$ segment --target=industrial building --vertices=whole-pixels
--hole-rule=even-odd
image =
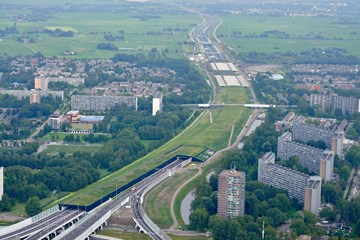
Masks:
[[[329,109],[333,112],[337,109],[341,109],[342,113],[342,114],[346,114],[348,112],[351,114],[355,113],[360,112],[359,106],[359,99],[352,97],[347,97],[339,96],[336,94],[311,94],[310,97],[310,105],[313,106],[321,106],[323,110],[327,110]]]
[[[275,154],[271,152],[267,152],[263,157],[258,160],[258,181],[272,186],[281,189],[287,190],[290,197],[297,199],[300,203],[304,205],[304,210],[312,211],[314,214],[318,214],[320,206],[321,198],[321,177],[317,176],[310,176],[306,174],[284,167],[275,163]]]
[[[328,129],[310,124],[305,123],[305,119],[301,116],[293,121],[292,136],[295,141],[298,140],[305,142],[312,140],[317,141],[321,140],[326,143],[326,147],[332,151],[336,154],[342,159],[343,157],[343,142],[345,137],[344,132],[339,132]]]
[[[277,155],[282,160],[288,160],[291,156],[295,156],[299,157],[300,162],[302,166],[306,167],[309,171],[318,175],[324,179],[324,181],[330,181],[332,177],[333,173],[334,159],[334,153],[328,150],[324,150],[312,147],[293,141],[292,140],[292,135],[290,132],[286,132],[278,138]]]
[[[244,214],[245,208],[245,188],[246,176],[244,172],[240,172],[233,170],[225,170],[220,173],[219,177],[218,188],[218,205],[217,214],[222,218],[233,218]]]
[[[105,116],[80,116],[78,122],[84,124],[97,124],[102,121],[104,120]]]
[[[86,95],[72,95],[71,98],[71,108],[75,110],[84,110],[101,111],[105,111],[117,105],[124,104],[128,105],[127,106],[135,108],[136,111],[137,109],[137,97],[129,96],[108,96]]]

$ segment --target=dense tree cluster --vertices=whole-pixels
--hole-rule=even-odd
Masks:
[[[57,156],[51,156],[43,154],[37,155],[33,155],[37,148],[36,144],[30,144],[27,151],[25,148],[19,151],[14,150],[4,151],[0,152],[0,165],[5,167],[5,192],[6,196],[5,207],[1,203],[0,207],[6,209],[10,209],[15,200],[23,203],[27,202],[30,198],[35,197],[42,199],[49,196],[53,190],[66,192],[75,191],[84,187],[98,179],[100,175],[97,169],[81,154],[75,154],[72,156],[66,156],[64,153]]]
[[[184,92],[180,97],[175,93],[170,93],[164,96],[164,103],[180,104],[195,103],[202,103],[207,102],[210,96],[210,89],[203,77],[195,67],[188,60],[180,59],[172,59],[156,57],[154,58],[147,58],[142,55],[133,55],[117,54],[111,59],[115,62],[126,61],[133,63],[138,67],[161,68],[168,68],[176,72],[176,76],[170,79],[160,78],[152,78],[148,81],[157,82],[164,82],[168,83],[171,87],[175,86],[184,85]]]
[[[295,208],[299,209],[302,207],[295,201],[291,200],[283,190],[276,189],[255,181],[246,182],[245,216],[230,220],[223,220],[215,216],[217,208],[217,186],[218,176],[215,174],[210,177],[209,183],[204,178],[198,182],[195,189],[195,198],[191,205],[192,211],[190,217],[190,228],[197,231],[202,231],[211,230],[215,239],[240,239],[254,239],[260,239],[262,224],[264,222],[268,231],[267,234],[268,239],[275,239],[276,235],[275,228],[285,222],[288,218],[288,214],[290,210]]]
[[[70,31],[63,31],[62,29],[58,28],[54,29],[56,30],[45,29],[44,32],[45,34],[46,32],[49,36],[56,37],[74,37],[75,33],[74,32],[69,30]]]
[[[118,51],[118,50],[117,46],[111,43],[107,43],[109,42],[105,43],[100,43],[97,45],[97,49],[104,50]]]
[[[347,223],[352,224],[350,225],[354,226],[354,230],[358,237],[359,235],[360,237],[360,197],[357,198],[352,200],[353,201],[342,200],[338,203],[336,207],[339,212],[340,212],[341,218],[343,220]]]
[[[28,103],[28,99],[17,100],[15,97],[6,94],[4,95],[0,95],[0,107],[11,108],[14,109],[8,109],[3,113],[5,118],[10,120],[0,123],[0,140],[16,140],[23,139],[29,136],[32,129],[36,128],[42,121],[50,115],[60,106],[61,100],[58,98],[52,98],[51,96],[43,97],[41,104],[32,104]],[[37,120],[35,121],[31,121],[31,117]]]
[[[118,41],[125,41],[124,35],[114,35],[110,32],[108,32],[104,34],[104,39],[111,42]]]
[[[314,49],[306,51],[297,52],[293,51],[282,52],[268,53],[252,51],[248,52],[242,52],[237,55],[238,59],[244,62],[250,63],[265,64],[273,63],[274,64],[330,64],[359,64],[359,58],[355,56],[348,56],[345,49],[332,48],[328,49]]]

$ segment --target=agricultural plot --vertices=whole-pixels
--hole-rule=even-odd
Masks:
[[[225,44],[235,49],[240,52],[246,52],[253,51],[270,53],[273,52],[299,51],[305,51],[315,48],[319,48],[323,49],[335,47],[347,50],[348,54],[360,56],[360,49],[357,47],[360,40],[360,28],[359,19],[353,19],[347,21],[343,19],[330,18],[300,17],[270,17],[256,16],[234,15],[222,15],[223,24],[218,28],[217,35],[223,35],[222,39],[224,40]]]
[[[58,13],[53,15],[53,17],[46,21],[32,22],[17,22],[16,27],[20,33],[1,38],[0,56],[6,53],[10,55],[41,53],[48,57],[53,56],[62,56],[65,51],[72,51],[76,52],[75,58],[109,58],[113,56],[117,53],[141,53],[148,52],[155,47],[158,52],[168,49],[167,55],[171,57],[179,57],[178,51],[188,50],[188,46],[184,45],[184,49],[182,43],[188,39],[188,35],[194,24],[200,23],[200,18],[194,15],[167,15],[163,14],[155,15],[150,18],[145,20],[130,14],[103,13],[95,12],[80,12],[75,13]],[[45,29],[53,31],[57,29],[64,31],[73,31],[74,37],[55,37],[43,32]],[[119,51],[101,50],[97,49],[97,44],[110,42],[116,46]],[[10,27],[14,25],[12,21],[2,18],[0,21],[0,28]],[[16,40],[20,36],[33,39],[33,42],[28,42],[24,43]],[[116,40],[108,41],[105,37],[106,33],[120,38]],[[0,10],[1,16],[6,16],[10,14]]]

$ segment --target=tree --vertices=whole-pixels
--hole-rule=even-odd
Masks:
[[[360,234],[360,219],[359,219],[354,226],[354,230],[358,237]]]
[[[325,202],[327,202],[335,204],[340,200],[342,195],[342,191],[338,185],[331,183],[326,183],[322,185],[321,193],[323,198]]]
[[[36,215],[36,214],[40,213],[42,209],[41,208],[41,203],[39,198],[37,197],[32,197],[26,202],[25,209],[26,213],[30,216]]]
[[[206,196],[210,196],[212,192],[212,188],[205,178],[202,178],[198,183],[195,190],[195,195],[198,197]]]
[[[208,227],[209,219],[209,213],[203,208],[199,208],[191,213],[190,216],[190,227],[195,230],[203,232]]]
[[[313,212],[308,211],[304,211],[304,220],[305,224],[310,225],[314,225],[316,222],[316,218],[315,214],[311,213]]]
[[[325,207],[325,209],[324,207],[320,213],[320,217],[324,218],[328,220],[333,221],[336,219],[336,212],[330,208],[329,207]]]
[[[303,220],[301,219],[296,219],[296,221],[295,219],[291,225],[291,229],[297,233],[297,235],[301,235],[306,234],[310,231],[309,230],[307,226]]]
[[[3,212],[7,212],[11,211],[12,206],[16,205],[15,204],[15,201],[6,194],[4,194],[1,201],[0,202],[0,211]]]

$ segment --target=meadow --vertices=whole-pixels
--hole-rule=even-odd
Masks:
[[[87,145],[49,145],[44,151],[44,153],[55,154],[60,152],[64,152],[68,154],[72,154],[76,152],[84,152],[93,154],[100,150],[103,146],[102,144],[89,144]]]
[[[298,51],[304,51],[316,48],[324,49],[333,47],[347,50],[347,54],[360,56],[360,49],[358,46],[360,39],[360,19],[342,19],[323,17],[298,16],[278,17],[251,16],[241,15],[222,15],[223,24],[218,29],[217,34],[223,40],[225,44],[233,48],[239,52],[246,52],[253,51],[269,53],[275,52]],[[288,38],[279,38],[279,35],[273,34],[268,34],[268,38],[245,38],[244,35],[254,35],[258,36],[266,31],[277,31],[288,33]],[[234,32],[239,32],[242,34],[234,34]]]
[[[197,25],[201,19],[194,15],[179,15],[156,14],[147,19],[140,19],[141,14],[106,13],[94,12],[77,12],[75,13],[56,13],[49,20],[36,22],[20,21],[15,24],[20,33],[10,36],[2,38],[0,44],[0,55],[6,53],[10,55],[17,55],[21,54],[26,55],[39,52],[47,57],[56,56],[63,56],[63,52],[68,51],[73,51],[77,54],[71,57],[80,58],[108,58],[112,57],[117,53],[129,53],[134,54],[148,52],[155,47],[159,52],[166,49],[169,49],[168,57],[182,57],[179,52],[191,50],[188,45],[180,45],[188,39],[188,34],[196,23]],[[111,42],[119,49],[118,51],[100,50],[96,49],[98,44],[107,42],[104,37],[104,33],[110,33],[115,36],[123,36],[125,40]],[[74,37],[58,37],[50,36],[42,31],[46,29],[55,31],[56,27],[65,31],[72,31],[75,33]],[[0,29],[13,26],[14,22],[3,18],[0,21]],[[34,42],[23,43],[16,40],[20,36],[24,36],[32,38]],[[0,15],[5,16],[17,13],[13,11],[11,13],[0,10]],[[178,31],[163,31],[167,28],[173,29],[178,28]]]

